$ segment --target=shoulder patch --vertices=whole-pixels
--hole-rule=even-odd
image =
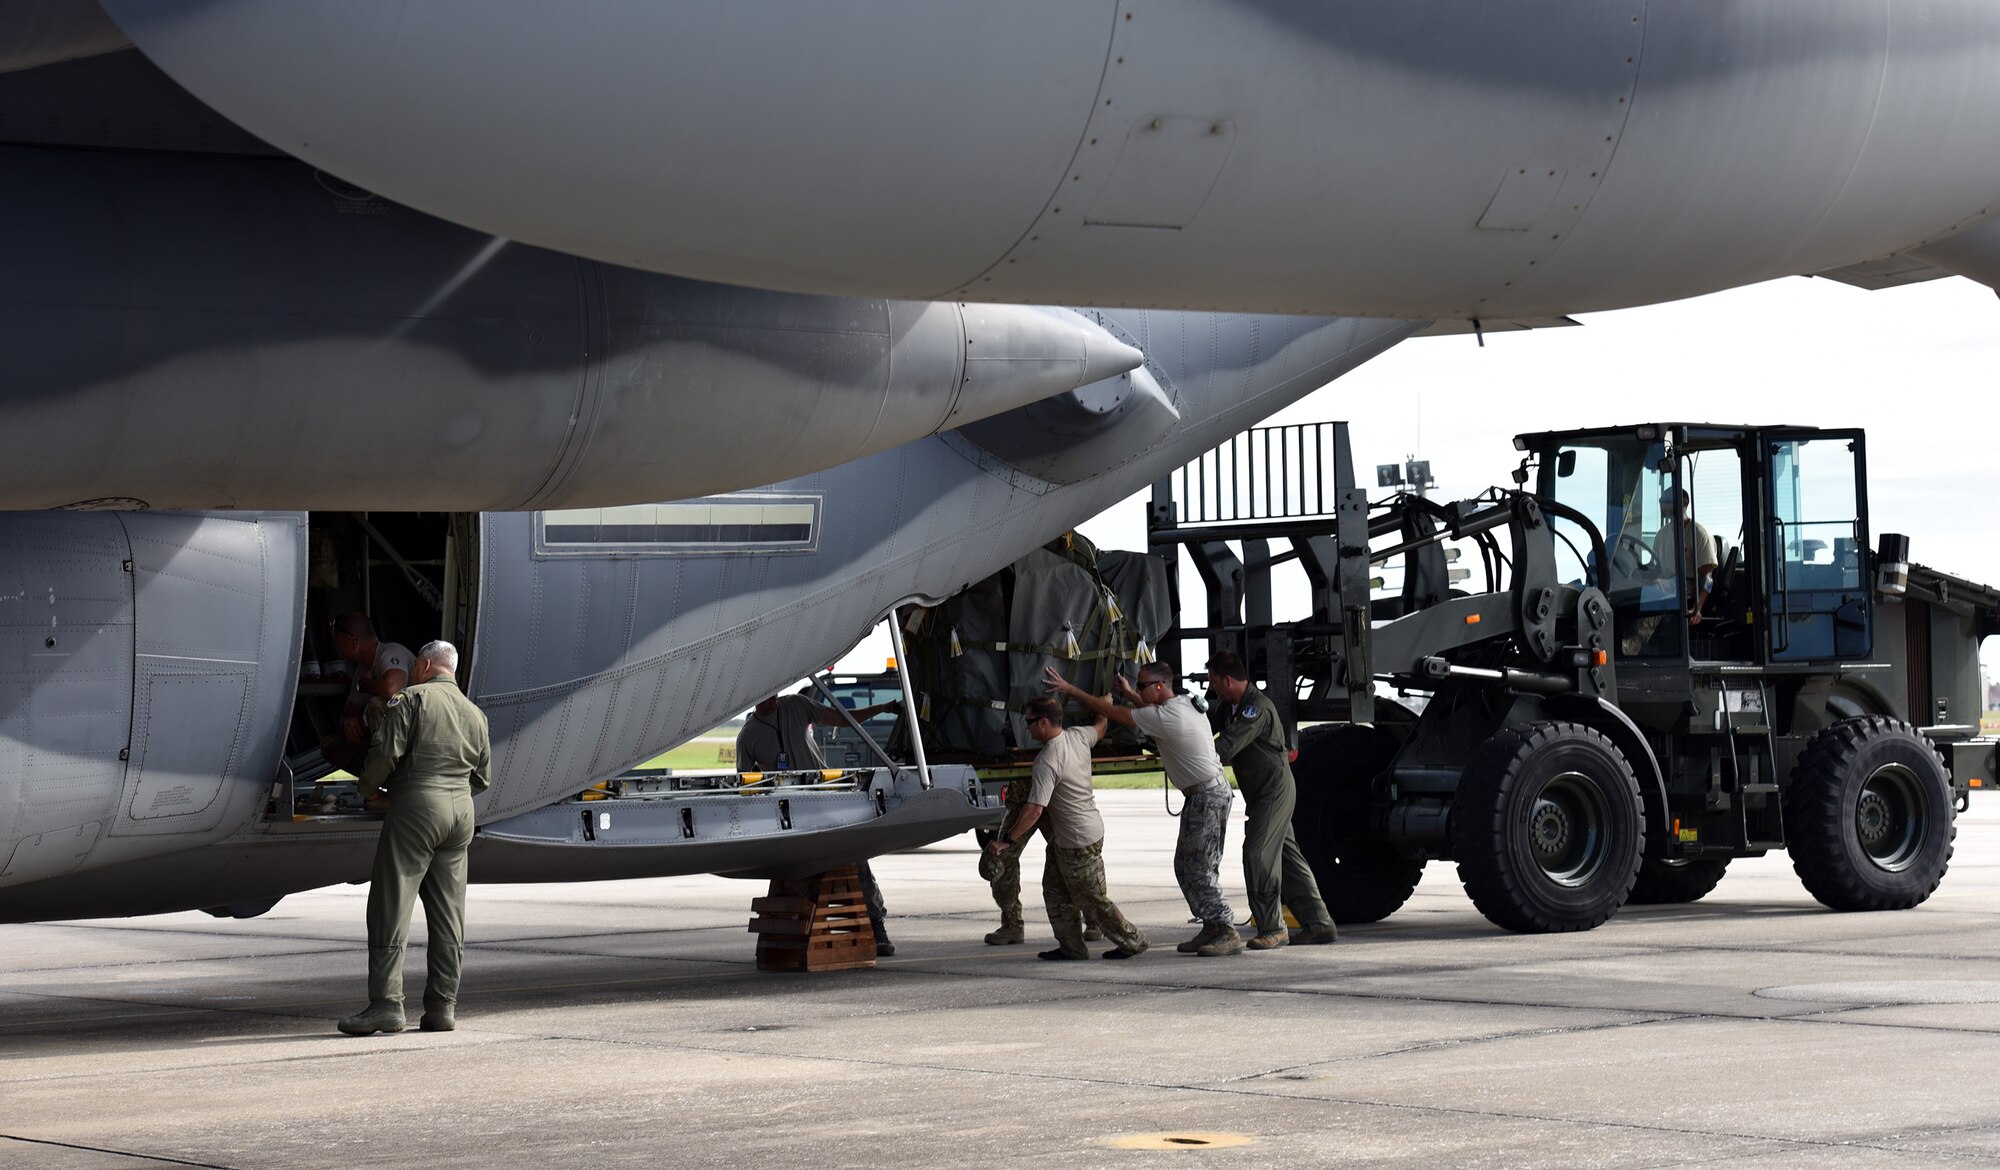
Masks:
[[[1241,718],[1248,719],[1252,719],[1256,718],[1258,713],[1257,708],[1253,705],[1241,707],[1239,713]]]
[[[406,691],[399,691],[387,701],[386,706],[392,708],[399,706],[404,702],[406,695],[410,692]]]

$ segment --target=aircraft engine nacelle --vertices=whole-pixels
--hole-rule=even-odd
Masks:
[[[1170,376],[1151,361],[1141,367],[966,426],[958,435],[1014,468],[1051,483],[1076,483],[1143,455],[1173,431],[1180,418]],[[1104,323],[1103,314],[1085,313],[1093,322]]]
[[[0,255],[0,348],[16,356],[0,389],[0,508],[273,508],[465,511],[609,505],[699,496],[808,474],[1114,375],[1139,364],[1140,352],[1082,317],[1028,307],[834,298],[711,285],[588,261],[481,235],[407,209],[290,161],[0,147]]]

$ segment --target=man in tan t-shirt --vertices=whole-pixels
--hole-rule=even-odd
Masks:
[[[1088,921],[1116,945],[1102,957],[1123,960],[1143,952],[1150,944],[1108,897],[1102,861],[1104,827],[1095,805],[1092,783],[1091,749],[1101,738],[1108,724],[1100,717],[1092,727],[1064,727],[1062,705],[1049,697],[1031,699],[1024,709],[1028,732],[1043,745],[1033,765],[1027,802],[1019,814],[987,847],[996,855],[1030,832],[1046,813],[1049,820],[1043,884],[1045,907],[1058,946],[1037,956],[1045,960],[1087,959],[1083,925]]]
[[[1233,794],[1226,781],[1209,724],[1187,696],[1174,693],[1174,671],[1162,662],[1140,665],[1136,689],[1120,675],[1114,675],[1114,687],[1135,706],[1119,706],[1108,696],[1094,696],[1064,679],[1053,666],[1044,672],[1047,685],[1073,698],[1098,717],[1136,727],[1152,740],[1167,778],[1185,796],[1174,860],[1175,875],[1190,909],[1203,924],[1196,936],[1178,945],[1178,951],[1210,957],[1240,954],[1246,945],[1234,924],[1234,915],[1220,886],[1220,868]]]

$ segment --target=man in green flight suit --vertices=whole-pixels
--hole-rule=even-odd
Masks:
[[[374,859],[367,908],[370,1001],[366,1010],[338,1021],[339,1031],[352,1035],[402,1031],[405,1026],[402,980],[405,946],[414,898],[422,897],[428,930],[427,979],[420,1027],[426,1031],[452,1031],[461,968],[468,850],[474,828],[473,795],[487,788],[491,758],[488,719],[461,691],[455,677],[459,654],[449,642],[433,641],[422,648],[410,673],[411,684],[390,700],[374,733],[358,785],[365,800],[387,789],[387,812]]]
[[[1336,926],[1319,893],[1314,876],[1297,843],[1291,822],[1297,795],[1283,725],[1268,697],[1249,684],[1243,659],[1231,651],[1219,651],[1207,661],[1211,692],[1223,701],[1225,721],[1217,742],[1218,755],[1231,765],[1247,806],[1243,859],[1247,895],[1258,933],[1245,944],[1252,950],[1274,949],[1289,943],[1324,944],[1336,941]],[[1303,927],[1297,934],[1287,935],[1281,907],[1289,905]]]

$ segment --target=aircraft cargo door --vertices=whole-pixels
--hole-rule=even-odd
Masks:
[[[114,514],[54,511],[0,513],[0,887],[60,876],[81,864],[112,822],[127,767],[122,756],[128,741],[132,679],[132,604],[126,535]]]
[[[130,539],[134,596],[134,664],[130,761],[114,833],[120,836],[199,833],[244,820],[264,802],[276,771],[297,673],[302,613],[306,518],[303,513],[130,513],[120,514]]]

